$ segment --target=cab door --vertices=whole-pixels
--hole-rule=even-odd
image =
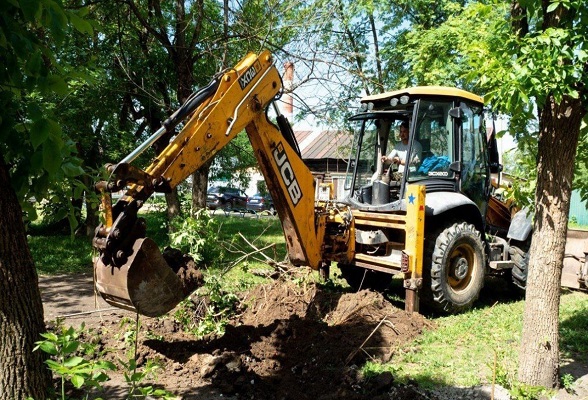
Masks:
[[[465,102],[461,102],[460,106],[462,117],[458,122],[461,136],[460,156],[461,160],[461,177],[460,182],[461,192],[477,204],[482,214],[485,215],[488,201],[488,191],[490,175],[486,149],[486,135],[483,117],[483,111],[481,106]]]

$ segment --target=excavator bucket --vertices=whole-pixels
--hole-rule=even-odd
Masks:
[[[96,288],[106,302],[113,306],[134,311],[146,316],[155,317],[163,315],[175,307],[184,297],[184,293],[180,279],[166,261],[155,243],[150,238],[141,238],[134,243],[131,254],[125,264],[120,267],[105,265],[99,256],[95,262]]]

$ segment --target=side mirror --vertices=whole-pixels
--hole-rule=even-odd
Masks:
[[[460,161],[457,161],[450,164],[449,167],[450,170],[456,173],[461,173],[462,169],[462,165]]]
[[[449,115],[454,118],[459,119],[461,120],[463,117],[463,112],[461,108],[459,107],[455,107],[449,110]]]
[[[503,171],[503,165],[497,162],[491,162],[489,166],[490,168],[490,172],[493,173],[498,173]]]

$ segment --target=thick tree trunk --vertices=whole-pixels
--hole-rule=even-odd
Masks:
[[[22,211],[11,185],[8,170],[0,153],[0,227],[0,267],[0,399],[23,399],[30,396],[36,399],[45,399],[51,383],[49,371],[44,363],[44,354],[39,351],[33,352],[35,341],[40,340],[40,334],[45,331],[43,311],[36,270],[29,250],[22,218]]]
[[[551,96],[542,110],[539,125],[540,129],[538,145],[538,174],[536,192],[536,210],[527,284],[518,378],[523,383],[534,386],[557,387],[559,382],[559,321],[560,283],[562,270],[575,159],[581,121],[585,112],[580,101],[567,97],[558,105]]]

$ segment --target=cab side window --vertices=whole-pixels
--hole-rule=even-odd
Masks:
[[[482,208],[485,203],[486,194],[484,189],[488,178],[488,164],[484,144],[485,136],[482,113],[481,107],[472,105],[463,102],[460,106],[463,113],[463,117],[461,121],[462,138],[461,155],[461,164],[462,172],[461,187],[463,192]]]
[[[416,179],[424,177],[428,177],[445,178],[453,176],[453,172],[449,170],[449,166],[453,159],[453,123],[447,112],[453,104],[450,102],[444,102],[422,101],[419,108],[419,125],[416,132],[417,135],[416,140],[422,145],[422,159],[418,168],[415,172],[410,174],[410,179]]]

